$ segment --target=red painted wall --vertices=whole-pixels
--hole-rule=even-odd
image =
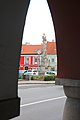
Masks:
[[[23,70],[24,68],[24,56],[21,56],[20,59],[20,68],[18,69]]]
[[[38,68],[38,63],[33,61],[35,60],[34,59],[39,57],[37,56],[29,56],[29,62],[26,64],[25,62],[26,56],[21,56],[20,59],[20,65],[19,69],[22,70],[24,70],[26,65],[27,66],[28,66],[29,69],[36,68]]]

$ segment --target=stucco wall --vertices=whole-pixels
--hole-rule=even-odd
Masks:
[[[80,2],[78,1],[62,0],[58,1],[52,0],[48,0],[48,1],[52,15],[53,20],[55,29],[57,46],[57,50],[58,58],[57,57],[58,63],[58,78],[73,79],[80,79],[80,54],[79,56],[80,52],[80,9],[79,11],[80,7]]]

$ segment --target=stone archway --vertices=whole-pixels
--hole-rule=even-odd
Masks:
[[[76,107],[75,104],[76,103],[80,104],[80,97],[79,93],[80,81],[80,58],[79,54],[80,38],[79,34],[80,24],[79,1],[75,1],[63,0],[59,1],[51,0],[47,0],[49,4],[52,15],[52,16],[54,23],[56,35],[57,44],[58,64],[58,77],[56,81],[56,84],[60,84],[64,86],[65,93],[68,97],[67,101],[67,107],[65,107],[63,120],[79,120],[80,117],[79,112],[80,112],[79,107]],[[21,46],[21,42],[23,31],[25,20],[26,15],[30,0],[17,0],[16,2],[13,0],[4,1],[2,0],[0,2],[0,13],[1,11],[0,20],[0,56],[0,73],[1,77],[0,82],[0,114],[1,112],[0,118],[3,119],[8,119],[13,117],[19,115],[19,107],[20,99],[18,98],[17,91],[18,74],[19,60]],[[73,102],[74,100],[74,116],[68,112],[66,111],[70,110],[73,114],[73,108],[71,107]],[[3,114],[2,114],[4,111],[4,117]]]

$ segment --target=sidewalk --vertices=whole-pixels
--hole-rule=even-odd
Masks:
[[[55,84],[55,81],[41,81],[31,80],[27,81],[29,80],[18,80],[18,85],[25,84]]]

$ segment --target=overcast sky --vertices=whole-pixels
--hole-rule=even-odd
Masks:
[[[27,42],[28,42],[32,44],[40,44],[42,41],[42,36],[44,32],[46,35],[47,40],[50,41],[55,40],[55,35],[54,28],[50,12],[48,5],[46,0],[31,0],[28,10],[27,16],[26,19],[24,31],[22,44],[23,42],[23,44]]]

